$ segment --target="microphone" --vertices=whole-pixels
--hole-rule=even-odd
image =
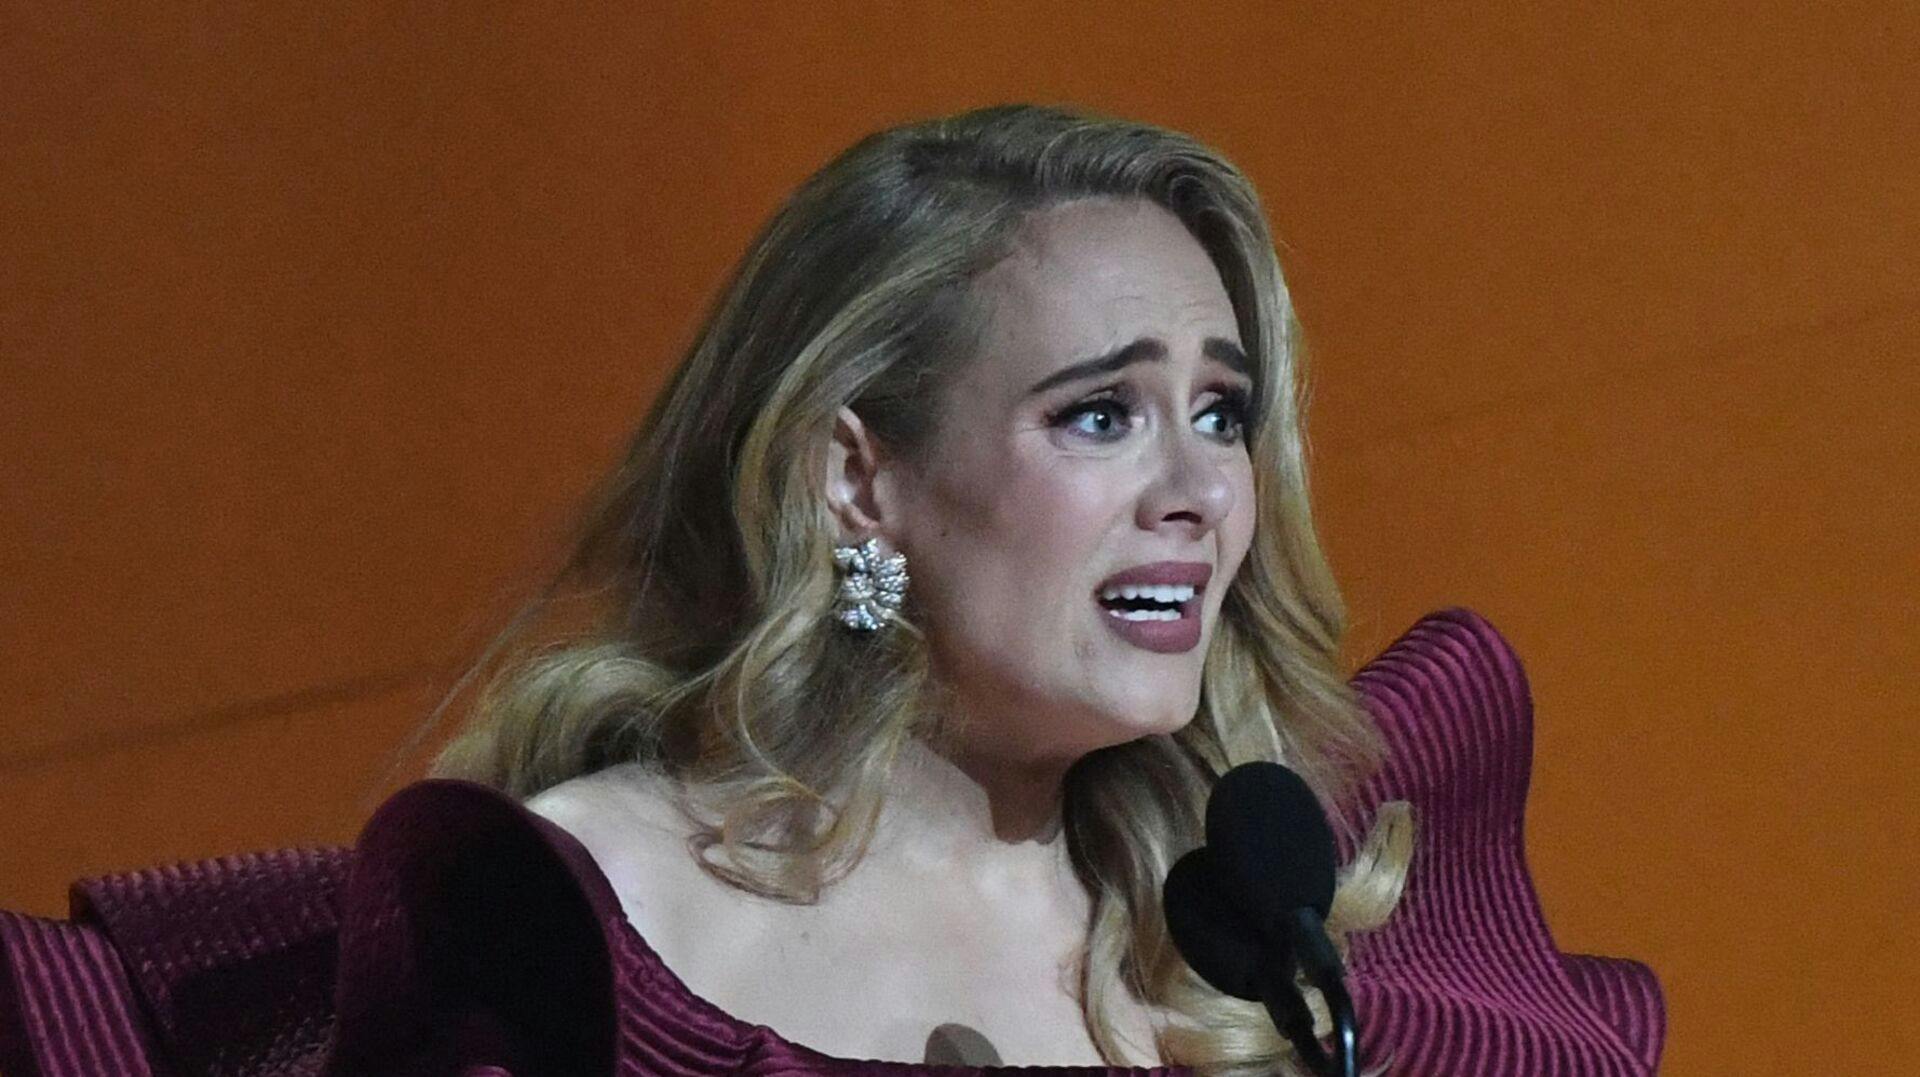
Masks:
[[[1274,1021],[1313,1069],[1324,1074],[1351,1077],[1358,1072],[1357,1028],[1344,981],[1344,966],[1323,929],[1335,889],[1336,855],[1332,831],[1315,795],[1298,775],[1278,763],[1256,762],[1233,768],[1219,779],[1208,800],[1205,822],[1207,843],[1180,858],[1171,869],[1162,893],[1170,936],[1195,972],[1225,994],[1264,1003]],[[1313,1033],[1311,1012],[1293,983],[1296,968],[1322,993],[1335,1021],[1335,1054],[1331,1059]]]

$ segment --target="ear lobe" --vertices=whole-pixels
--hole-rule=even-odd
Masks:
[[[881,484],[883,466],[879,444],[862,420],[850,408],[842,406],[837,413],[833,433],[827,448],[827,471],[824,490],[828,508],[837,525],[837,541],[843,543],[861,541],[884,529],[887,523],[878,490]]]

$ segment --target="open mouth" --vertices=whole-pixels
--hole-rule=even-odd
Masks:
[[[1108,615],[1124,621],[1137,622],[1175,621],[1194,614],[1192,607],[1199,591],[1193,586],[1184,584],[1130,585],[1105,587],[1098,595],[1098,601]]]
[[[1119,639],[1132,646],[1159,653],[1174,654],[1192,651],[1203,637],[1203,607],[1212,572],[1211,564],[1198,561],[1161,561],[1132,567],[1114,574],[1097,585],[1092,596],[1102,613],[1101,620]]]

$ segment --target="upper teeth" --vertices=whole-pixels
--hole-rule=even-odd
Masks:
[[[1144,599],[1167,603],[1183,603],[1193,598],[1196,590],[1192,585],[1124,585],[1103,589],[1100,596],[1103,600]]]

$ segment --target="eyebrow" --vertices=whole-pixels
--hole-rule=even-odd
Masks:
[[[1140,362],[1165,361],[1169,354],[1164,343],[1154,338],[1140,338],[1101,355],[1071,364],[1042,379],[1029,390],[1029,395],[1036,395],[1064,384],[1116,372]],[[1251,376],[1251,364],[1243,350],[1235,343],[1224,338],[1210,337],[1203,341],[1202,354],[1241,374]]]

